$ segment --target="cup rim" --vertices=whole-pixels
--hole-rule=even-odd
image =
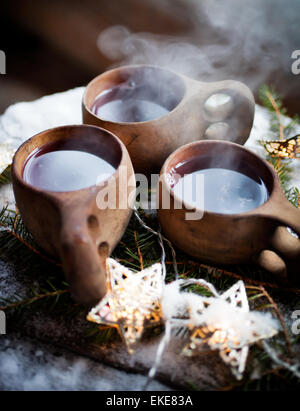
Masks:
[[[12,163],[12,176],[16,178],[19,182],[27,188],[39,194],[43,193],[57,197],[68,195],[72,195],[74,193],[84,192],[88,193],[98,187],[96,184],[90,185],[90,186],[75,190],[63,191],[55,191],[42,189],[35,186],[25,181],[22,174],[17,170],[16,165],[16,160],[21,151],[32,141],[36,139],[40,136],[44,134],[50,134],[56,131],[61,130],[66,130],[72,128],[81,128],[85,129],[90,128],[94,129],[97,131],[101,130],[103,132],[110,135],[119,145],[121,152],[121,156],[119,164],[114,173],[107,179],[103,181],[103,185],[101,188],[99,185],[99,191],[107,185],[113,178],[117,178],[119,173],[119,169],[124,159],[124,150],[125,146],[117,136],[111,132],[105,129],[98,126],[93,125],[81,124],[73,124],[69,125],[66,125],[50,128],[33,135],[33,136],[26,140],[19,146],[14,155]],[[27,155],[26,159],[32,154],[32,150]],[[24,167],[25,162],[23,162],[22,167]]]
[[[126,65],[114,68],[103,72],[92,79],[86,86],[83,94],[82,101],[83,106],[86,111],[95,118],[100,120],[103,122],[110,124],[126,126],[136,126],[142,124],[146,124],[156,122],[169,115],[174,113],[181,105],[186,95],[187,90],[187,86],[184,80],[185,76],[181,74],[167,68],[161,66],[148,64],[137,64],[133,65]],[[151,68],[169,73],[177,77],[182,82],[183,90],[182,95],[175,107],[166,114],[151,120],[136,122],[117,122],[109,120],[104,119],[92,112],[86,101],[87,94],[97,81],[103,76],[109,75],[118,71],[123,71],[131,69],[137,69],[139,68]]]
[[[169,156],[165,161],[161,169],[160,176],[161,181],[175,201],[180,201],[187,212],[191,212],[194,210],[198,212],[202,212],[206,215],[211,216],[215,216],[230,219],[232,218],[245,217],[257,215],[269,205],[280,192],[283,195],[278,176],[274,169],[267,161],[251,150],[239,144],[223,140],[199,140],[180,147],[169,155]],[[178,196],[172,189],[166,178],[168,174],[167,172],[167,168],[171,160],[180,152],[190,147],[206,144],[216,144],[216,143],[234,147],[239,150],[243,151],[257,160],[263,163],[272,176],[273,186],[271,191],[267,190],[269,195],[267,200],[259,206],[244,212],[236,213],[220,213],[204,210],[196,207],[190,208],[192,207],[187,208],[185,200]]]

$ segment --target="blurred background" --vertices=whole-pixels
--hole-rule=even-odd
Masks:
[[[113,66],[122,64],[141,63],[160,64],[204,81],[227,79],[237,79],[246,83],[256,93],[262,82],[275,87],[282,96],[290,114],[299,113],[300,76],[292,73],[292,52],[300,48],[300,0],[108,0],[15,0],[1,4],[0,29],[0,49],[6,53],[7,63],[5,75],[0,75],[0,114],[13,102],[31,100],[49,94],[85,84],[98,74]]]

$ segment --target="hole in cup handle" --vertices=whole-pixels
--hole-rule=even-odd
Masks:
[[[279,226],[275,231],[271,239],[271,244],[274,249],[278,252],[286,259],[295,259],[299,256],[299,263],[300,261],[300,242],[299,238],[295,238],[292,234],[288,232],[287,227],[283,226]],[[299,214],[300,216],[300,211]]]
[[[255,103],[253,95],[250,89],[244,84],[238,81],[230,80],[226,80],[209,84],[209,95],[204,104],[203,110],[206,118],[210,123],[212,125],[220,122],[224,122],[229,125],[229,129],[226,133],[226,139],[239,144],[244,144],[249,136],[253,122],[255,106]],[[209,101],[213,95],[224,95],[230,97],[232,102],[232,109],[230,109],[230,104],[227,103],[222,116],[222,109],[219,110],[221,117],[215,117],[211,106],[209,110],[205,110],[205,103]],[[218,107],[216,107],[216,116],[218,113]],[[222,136],[219,138],[224,139]]]
[[[276,208],[269,211],[269,215],[277,222],[278,226],[289,227],[297,234],[300,239],[300,209],[293,206],[285,197],[276,203]],[[288,238],[294,239],[293,243],[299,243],[300,240],[296,238],[286,230],[284,232],[282,229],[278,230],[274,233],[275,237],[278,237],[277,244],[282,243]]]
[[[282,279],[286,279],[287,277],[287,269],[286,265],[284,261],[275,251],[271,250],[263,250],[259,255],[257,259],[257,263],[264,269],[268,271],[277,277]]]
[[[270,250],[263,250],[258,258],[259,265],[278,276],[283,277],[287,277],[287,273],[290,278],[299,282],[300,278],[299,268],[300,262],[300,210],[299,210],[286,201],[283,207],[279,207],[276,213],[273,217],[278,224],[278,226],[274,231],[270,239]],[[287,227],[290,227],[297,234],[299,238],[297,238],[287,231]],[[298,278],[291,278],[296,276]]]

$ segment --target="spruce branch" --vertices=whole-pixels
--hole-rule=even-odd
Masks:
[[[11,183],[11,166],[8,166],[0,175],[0,186]]]
[[[272,92],[266,91],[267,98],[268,98],[276,114],[278,120],[279,128],[279,137],[281,141],[284,137],[284,129],[283,125],[281,121],[281,113],[275,99],[271,93]]]
[[[288,123],[286,117],[286,124],[282,124],[283,116],[287,116],[287,111],[283,104],[281,96],[273,89],[266,85],[262,85],[259,90],[259,99],[262,105],[268,109],[271,114],[270,127],[270,131],[274,134],[276,139],[282,140],[291,136],[296,133],[296,127],[300,125],[300,118],[298,115],[294,115]]]
[[[0,211],[0,227],[8,234],[13,237],[28,248],[31,251],[46,261],[58,266],[62,265],[40,252],[34,244],[33,240],[30,234],[25,227],[20,216],[17,211],[13,211],[8,209],[7,207],[3,207]]]
[[[40,300],[51,297],[58,297],[64,294],[69,293],[70,293],[69,289],[64,289],[66,290],[58,290],[41,294],[36,295],[30,298],[22,299],[17,300],[8,302],[8,304],[1,307],[0,306],[0,311],[6,311],[6,310],[19,308],[20,306],[24,306],[32,304]],[[0,302],[5,301],[4,299],[0,299]]]
[[[270,302],[269,306],[272,307],[276,314],[281,324],[285,339],[288,350],[290,355],[294,357],[294,354],[291,343],[283,317],[277,305],[274,300],[266,290],[263,286],[251,286],[247,285],[246,288],[254,290],[260,291],[260,294],[257,295],[260,297],[264,296]]]
[[[294,116],[285,127],[282,123],[282,115],[286,115],[287,111],[283,106],[282,100],[275,90],[270,88],[266,85],[262,85],[259,91],[260,102],[267,108],[268,108],[273,115],[271,119],[270,132],[275,133],[275,139],[281,140],[290,136],[291,134],[296,132],[295,127],[300,125],[299,116]],[[290,188],[289,183],[291,179],[290,174],[292,170],[290,159],[282,159],[268,154],[266,158],[268,162],[270,162],[276,171],[278,175],[282,188],[286,196],[295,207],[299,207],[300,203],[299,198],[299,190],[295,187]],[[264,147],[266,142],[262,140],[260,143]]]

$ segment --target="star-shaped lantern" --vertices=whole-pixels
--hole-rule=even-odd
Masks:
[[[190,340],[183,350],[183,354],[191,356],[197,354],[206,346],[213,350],[218,350],[223,361],[229,365],[233,373],[237,379],[241,379],[245,368],[250,345],[262,339],[269,338],[277,334],[278,330],[277,322],[272,317],[260,312],[250,312],[245,287],[243,281],[239,281],[219,297],[204,297],[190,293],[185,293],[187,306],[190,316],[190,327],[191,333]]]
[[[164,281],[164,277],[161,263],[155,264],[139,272],[135,273],[130,270],[111,258],[108,258],[106,263],[107,269],[107,286],[108,290],[106,295],[97,306],[92,309],[88,315],[87,319],[103,326],[116,327],[125,343],[130,354],[133,353],[136,344],[143,334],[145,327],[158,325],[162,323],[162,315],[160,305],[160,299],[163,293]]]

